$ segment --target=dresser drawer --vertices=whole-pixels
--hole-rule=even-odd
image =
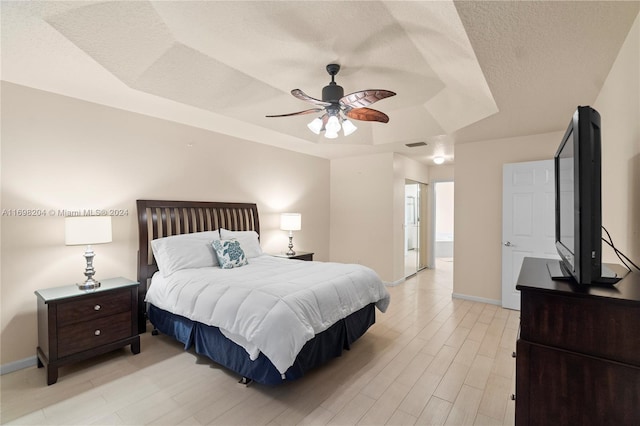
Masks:
[[[92,320],[109,316],[123,312],[130,312],[131,308],[131,290],[122,290],[74,299],[70,301],[58,304],[57,313],[57,321],[59,326],[63,326],[79,322],[88,322]]]
[[[121,339],[126,339],[132,335],[132,315],[130,311],[94,320],[82,322],[62,327],[58,330],[58,356],[62,357],[87,350],[117,341]]]

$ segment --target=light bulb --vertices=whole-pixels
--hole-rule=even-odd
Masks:
[[[347,136],[351,134],[357,130],[357,127],[349,120],[345,119],[342,123],[342,128],[345,136]]]
[[[322,126],[322,120],[319,118],[315,118],[314,120],[310,122],[307,126],[313,133],[318,134],[320,133]]]
[[[327,123],[325,127],[327,133],[337,133],[340,129],[341,127],[337,116],[333,115],[331,116],[330,116]]]
[[[437,156],[433,158],[433,162],[438,165],[443,164],[445,160],[444,157],[440,156]]]

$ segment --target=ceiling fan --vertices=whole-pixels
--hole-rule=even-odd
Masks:
[[[338,137],[338,132],[342,129],[346,137],[358,128],[347,118],[364,121],[375,121],[385,123],[389,122],[389,117],[384,113],[367,107],[382,99],[396,95],[396,93],[386,90],[364,90],[344,95],[344,89],[335,83],[335,77],[341,66],[337,64],[330,64],[325,67],[331,78],[331,83],[322,89],[322,100],[316,99],[307,95],[300,89],[295,89],[290,92],[296,98],[317,105],[317,107],[297,112],[277,115],[269,115],[265,117],[283,117],[308,114],[325,111],[323,115],[308,124],[309,129],[317,135],[324,130],[326,138],[334,139]]]

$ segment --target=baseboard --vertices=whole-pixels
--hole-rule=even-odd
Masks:
[[[453,298],[472,301],[476,302],[480,302],[490,304],[501,306],[502,305],[501,300],[496,300],[484,298],[456,293],[452,293],[452,298]]]
[[[0,366],[0,375],[8,374],[15,371],[34,366],[37,364],[37,359],[36,355],[31,357],[9,363]]]
[[[402,278],[393,282],[383,282],[385,286],[392,287],[396,286],[406,281],[406,278]]]

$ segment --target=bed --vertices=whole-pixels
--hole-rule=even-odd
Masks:
[[[292,260],[263,254],[259,245],[260,223],[256,204],[244,203],[138,200],[139,250],[138,274],[140,310],[140,332],[145,332],[147,318],[155,330],[181,342],[186,350],[190,348],[239,375],[244,383],[252,381],[268,385],[273,385],[300,378],[308,371],[340,355],[375,323],[375,310],[385,311],[389,303],[389,295],[379,277],[370,269],[360,265]],[[223,242],[226,248],[240,247],[240,266],[227,268],[227,260],[214,255]],[[202,248],[204,240],[215,261],[212,266]]]

